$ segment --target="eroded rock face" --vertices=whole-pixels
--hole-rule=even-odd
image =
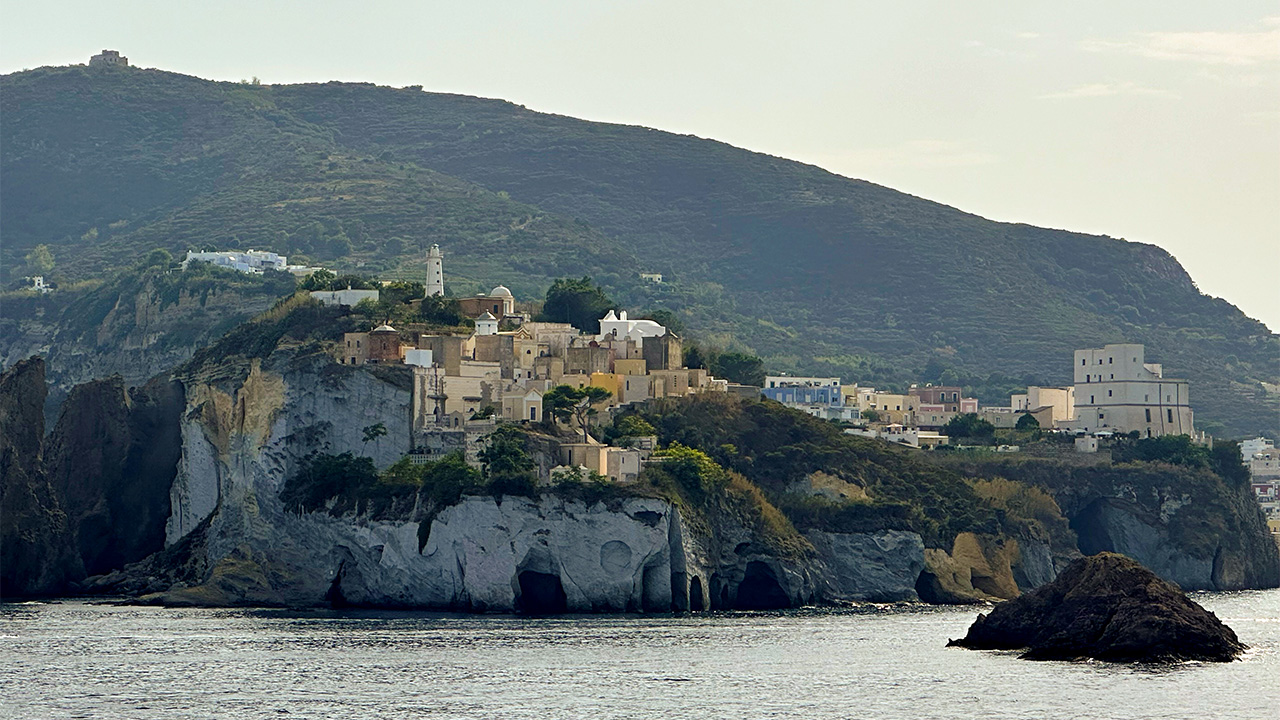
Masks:
[[[67,582],[84,577],[84,569],[76,552],[66,513],[44,472],[42,447],[44,427],[43,408],[45,397],[45,363],[37,357],[18,362],[0,376],[0,596],[13,597],[56,594],[64,591]]]
[[[165,521],[170,512],[169,493],[181,451],[179,419],[185,403],[180,384],[160,377],[139,388],[127,389],[123,379],[118,376],[81,385],[72,390],[49,440],[46,455],[46,468],[52,484],[64,503],[87,574],[105,573],[141,559],[163,548]]]
[[[915,585],[920,599],[926,602],[944,604],[960,604],[1017,598],[1022,592],[1052,580],[1056,573],[1052,554],[1047,543],[966,532],[957,535],[949,552],[938,548],[925,548],[924,553],[924,568]]]
[[[712,578],[724,558],[686,531],[678,513],[665,501],[638,497],[594,506],[555,497],[468,497],[433,514],[418,506],[389,518],[287,511],[279,497],[280,487],[304,456],[313,451],[370,455],[381,468],[400,458],[409,448],[411,401],[407,387],[363,369],[334,366],[327,358],[277,356],[249,367],[242,381],[191,382],[182,423],[183,453],[172,494],[167,543],[175,548],[200,527],[204,538],[194,549],[207,571],[195,586],[172,588],[150,599],[173,604],[337,605],[436,608],[476,611],[575,612],[665,611],[714,607]],[[389,432],[377,445],[364,442],[362,426],[381,421]],[[780,578],[789,604],[797,597],[786,568],[768,567]],[[724,563],[735,568],[756,559],[745,550]],[[743,578],[729,579],[726,587],[735,598]]]
[[[861,601],[886,602],[919,600],[915,583],[925,566],[923,541],[918,534],[904,531],[887,531],[876,533],[834,533],[810,530],[805,535],[814,547],[827,569],[822,574],[824,599],[838,602]]]
[[[989,615],[979,615],[965,637],[948,644],[975,649],[1028,649],[1022,657],[1029,659],[1060,659],[1093,658],[1111,661],[1175,661],[1180,660],[1231,661],[1245,649],[1233,631],[1175,587],[1128,557],[1111,553],[1102,553],[1073,562],[1052,582],[1013,601],[996,606]]]

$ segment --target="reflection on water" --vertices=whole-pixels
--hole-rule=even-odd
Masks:
[[[974,608],[867,606],[851,609],[656,616],[568,616],[539,618],[422,613],[249,610],[174,610],[73,603],[0,605],[0,717],[7,718],[671,718],[1280,718],[1280,590],[1196,596],[1253,647],[1241,663],[1140,666],[1021,661],[1014,652],[987,653],[944,647],[947,639],[962,635],[977,612]]]

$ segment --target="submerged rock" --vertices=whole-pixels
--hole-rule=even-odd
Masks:
[[[1114,553],[1102,553],[1075,561],[1052,582],[1014,600],[998,606],[988,615],[979,615],[964,638],[948,644],[974,649],[1026,649],[1023,659],[1065,659],[1088,658],[1124,662],[1196,660],[1231,662],[1245,649],[1232,630],[1174,586],[1131,559]]]

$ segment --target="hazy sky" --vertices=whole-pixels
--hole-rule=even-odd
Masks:
[[[1109,235],[1163,246],[1180,260],[1205,292],[1225,298],[1280,331],[1280,3],[1275,2],[901,2],[455,2],[217,2],[4,2],[0,20],[0,72],[79,62],[103,48],[119,49],[135,64],[228,81],[258,76],[266,83],[348,80],[503,98],[543,111],[688,133],[815,164],[996,219]]]

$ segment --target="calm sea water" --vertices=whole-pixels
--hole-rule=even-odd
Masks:
[[[577,616],[547,619],[407,613],[351,613],[139,608],[75,602],[0,605],[0,718],[614,718],[1280,718],[1280,591],[1197,595],[1198,600],[1225,620],[1252,649],[1242,662],[1131,668],[1090,662],[1027,662],[1011,654],[944,648],[947,638],[961,636],[977,613],[974,608],[869,607],[852,610],[682,616]]]

